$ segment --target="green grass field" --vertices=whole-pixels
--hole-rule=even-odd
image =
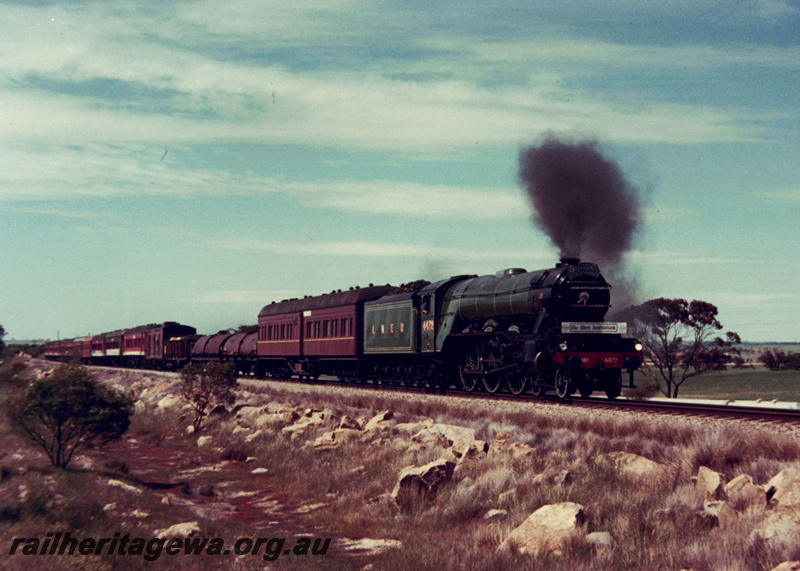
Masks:
[[[720,372],[710,372],[688,379],[679,389],[679,397],[684,398],[751,400],[761,399],[770,400],[776,399],[786,402],[800,402],[800,371],[784,371],[774,372],[760,366],[751,368],[731,369]],[[635,379],[636,384],[647,382],[642,374],[637,372]]]

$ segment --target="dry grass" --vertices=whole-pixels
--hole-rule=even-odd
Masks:
[[[161,504],[162,491],[145,489],[148,477],[134,460],[106,457],[92,469],[53,470],[38,462],[34,452],[26,456],[26,473],[7,456],[0,456],[0,533],[3,538],[41,536],[47,531],[70,530],[83,536],[102,536],[110,529],[137,529],[144,535],[178,522],[198,520],[207,536],[228,538],[268,535],[399,539],[404,547],[369,556],[346,554],[334,547],[325,557],[283,557],[270,564],[270,569],[351,569],[372,562],[378,569],[770,569],[787,558],[800,558],[800,549],[782,551],[748,538],[761,515],[744,511],[732,525],[709,528],[696,513],[701,504],[690,479],[701,465],[721,472],[728,479],[747,472],[761,485],[786,465],[799,465],[800,443],[757,429],[726,428],[694,429],[669,423],[578,416],[554,409],[553,414],[493,411],[440,399],[409,401],[399,393],[304,393],[264,384],[243,399],[279,402],[300,408],[329,409],[337,416],[366,417],[387,409],[395,411],[396,422],[414,422],[429,418],[474,429],[477,437],[491,443],[500,431],[511,431],[517,441],[532,446],[534,454],[517,458],[499,454],[479,455],[460,464],[452,481],[441,488],[434,503],[421,502],[402,513],[387,496],[405,466],[425,464],[449,453],[443,446],[417,447],[391,427],[371,438],[358,439],[331,450],[317,450],[276,431],[247,442],[247,432],[234,432],[235,423],[220,418],[209,424],[205,434],[213,435],[213,448],[197,449],[196,438],[185,433],[188,420],[176,412],[162,414],[151,411],[135,415],[129,436],[167,455],[183,449],[175,458],[175,470],[184,473],[225,461],[235,471],[200,472],[169,493],[185,501],[216,502],[235,489],[269,491],[278,509],[261,521],[244,521],[218,516],[200,517],[181,506]],[[508,533],[542,505],[566,500],[585,505],[587,531],[609,531],[616,542],[610,550],[596,549],[579,537],[567,543],[561,556],[526,557],[496,552]],[[658,479],[624,478],[600,458],[611,451],[628,451],[666,465],[666,475]],[[97,569],[139,567],[142,559],[93,557],[68,562]],[[218,569],[220,559],[194,556],[180,568]],[[102,484],[113,477],[146,490],[135,496]],[[13,451],[24,448],[0,419],[0,435]],[[237,568],[263,568],[261,558],[238,558]],[[507,518],[488,521],[483,516],[492,508],[506,509]],[[136,509],[149,514],[146,518],[123,517]],[[268,476],[251,474],[254,467],[267,468]],[[53,569],[64,560],[42,560]],[[21,501],[20,485],[28,490]]]

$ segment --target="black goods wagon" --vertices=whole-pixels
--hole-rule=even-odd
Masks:
[[[249,332],[239,332],[228,337],[223,344],[222,349],[222,360],[226,362],[232,362],[241,374],[248,374],[254,371],[257,356],[256,352],[258,332],[256,330]]]
[[[147,362],[158,366],[162,365],[167,358],[167,344],[169,340],[190,336],[196,334],[196,328],[175,322],[163,322],[165,323],[145,326],[145,358]]]
[[[193,347],[192,352],[192,361],[196,362],[221,361],[223,357],[223,347],[225,343],[233,334],[231,331],[221,331],[215,334],[202,336],[198,338]]]
[[[168,339],[165,341],[164,352],[165,363],[167,368],[171,370],[178,369],[189,363],[192,357],[192,352],[194,345],[200,336],[196,334],[189,334]]]

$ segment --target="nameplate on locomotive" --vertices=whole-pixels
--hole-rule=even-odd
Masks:
[[[607,322],[561,322],[561,333],[584,333],[607,334],[627,334],[627,323],[623,322],[605,323]]]

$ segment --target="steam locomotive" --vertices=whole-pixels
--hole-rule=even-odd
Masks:
[[[453,386],[468,391],[524,393],[527,389],[537,396],[550,391],[563,399],[577,392],[586,398],[598,389],[613,399],[621,393],[623,372],[628,374],[629,386],[633,386],[633,373],[642,363],[642,346],[637,340],[625,337],[627,324],[603,321],[610,306],[611,286],[602,276],[597,265],[565,257],[553,268],[530,272],[514,267],[488,276],[462,275],[435,282],[420,281],[400,286],[372,286],[271,303],[259,311],[258,324],[250,330],[198,336],[194,328],[170,322],[89,337],[49,343],[44,354],[53,359],[79,358],[88,363],[176,368],[190,362],[218,361],[233,362],[241,373],[312,380],[330,374],[346,382],[415,386],[444,390]]]

